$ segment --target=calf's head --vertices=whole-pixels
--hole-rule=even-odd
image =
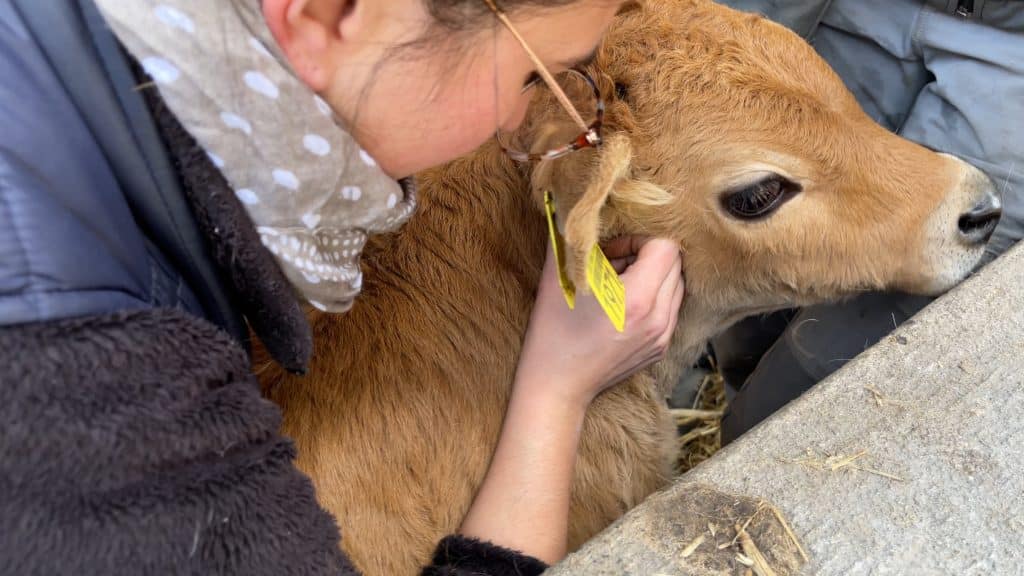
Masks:
[[[534,165],[530,175],[535,194],[551,190],[560,213],[579,287],[585,284],[578,264],[594,242],[628,232],[676,239],[683,251],[687,284],[686,321],[707,324],[689,327],[707,336],[747,314],[843,297],[860,291],[884,289],[934,295],[951,287],[975,268],[999,216],[999,199],[987,176],[952,156],[936,153],[891,134],[870,119],[828,65],[800,37],[765,19],[696,0],[675,0],[639,4],[623,10],[589,70],[606,101],[605,146]],[[535,150],[566,141],[577,131],[547,92],[539,91],[521,134],[530,134]]]

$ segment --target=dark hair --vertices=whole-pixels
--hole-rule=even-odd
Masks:
[[[449,32],[460,32],[477,30],[483,22],[489,22],[488,18],[493,18],[493,14],[484,0],[424,0],[427,10],[439,27]],[[580,0],[495,0],[495,4],[502,10],[508,13],[513,13],[526,9],[537,9],[554,8],[574,3]]]

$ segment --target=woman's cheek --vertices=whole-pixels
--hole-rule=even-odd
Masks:
[[[474,103],[463,103],[462,108],[456,107],[457,114],[449,119],[449,124],[453,131],[450,138],[452,158],[458,157],[473,151],[493,136],[501,123],[498,114],[498,109],[495,105],[493,97],[485,99],[479,99]],[[520,118],[517,122],[521,121],[521,116],[525,114],[525,109],[521,111],[514,111]]]
[[[500,125],[502,130],[511,132],[517,129],[523,122],[526,116],[530,100],[529,93],[520,95],[514,100],[509,114]]]

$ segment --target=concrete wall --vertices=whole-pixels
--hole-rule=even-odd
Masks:
[[[1024,246],[1020,246],[938,301],[867,352],[708,461],[681,478],[677,484],[634,511],[549,573],[560,575],[642,574],[646,576],[747,572],[741,563],[719,572],[697,570],[679,551],[696,536],[673,531],[671,526],[685,526],[695,516],[714,514],[687,500],[696,483],[770,502],[782,511],[811,558],[801,573],[828,575],[1024,575]],[[735,556],[736,550],[727,547],[722,553]],[[681,547],[665,546],[679,540]]]

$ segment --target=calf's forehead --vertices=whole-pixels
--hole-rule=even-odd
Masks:
[[[726,88],[726,97],[751,92],[771,93],[774,98],[782,100],[800,100],[802,105],[816,105],[842,113],[857,106],[855,100],[824,60],[803,39],[783,27],[757,15],[738,12],[711,3],[667,0],[647,3],[644,9],[623,14],[610,32],[598,63],[617,76],[650,83],[649,90],[665,90],[670,99],[673,92],[712,93],[717,88]]]
[[[631,115],[635,121],[635,136],[641,136],[637,152],[643,156],[645,147],[661,148],[671,142],[673,156],[695,162],[728,153],[731,160],[762,159],[766,151],[790,155],[826,171],[847,164],[842,157],[876,139],[876,131],[864,132],[870,123],[841,81],[811,47],[793,33],[761,18],[698,3],[673,2],[651,3],[644,11],[624,15],[613,30],[597,64],[615,81],[629,86]]]

